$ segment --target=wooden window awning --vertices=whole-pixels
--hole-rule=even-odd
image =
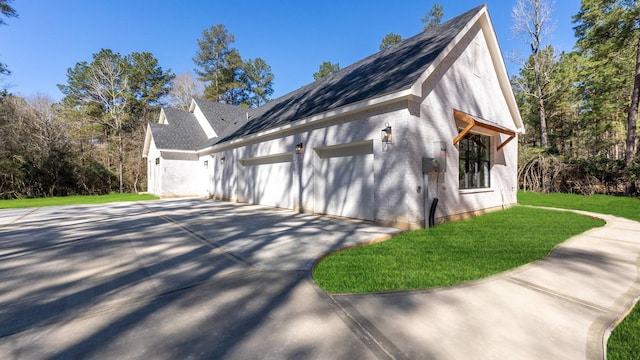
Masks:
[[[459,134],[454,138],[453,143],[455,145],[471,131],[474,127],[478,127],[510,136],[508,138],[497,146],[497,150],[500,150],[516,136],[516,132],[512,130],[479,118],[470,115],[461,111],[454,109],[454,120],[463,122],[467,124]]]

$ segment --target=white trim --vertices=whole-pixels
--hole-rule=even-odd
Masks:
[[[263,164],[281,163],[292,162],[293,160],[293,154],[290,152],[268,155],[247,158],[239,159],[239,163],[243,166],[251,166]]]
[[[204,113],[194,99],[191,104],[189,109],[196,119],[199,125],[204,132],[208,139],[215,138],[218,136],[206,117]]]
[[[410,100],[416,97],[411,88],[372,98],[350,104],[294,121],[284,125],[259,132],[201,149],[197,151],[199,155],[214,153],[228,149],[239,147],[248,143],[258,141],[266,137],[273,136],[286,131],[298,130],[305,127],[332,120],[341,116],[386,105],[405,100]]]
[[[423,98],[422,89],[422,84],[427,80],[443,61],[461,41],[466,36],[469,31],[478,20],[479,17],[486,12],[486,4],[482,10],[477,13],[454,38],[439,54],[431,63],[424,72],[412,86],[413,92]]]
[[[470,194],[482,193],[495,192],[496,190],[490,187],[489,188],[485,188],[465,189],[458,189],[459,194],[463,195]]]
[[[158,151],[164,153],[178,153],[198,155],[200,156],[201,154],[194,150],[183,150],[167,149],[163,149],[157,148]]]
[[[508,75],[500,50],[499,44],[496,37],[486,5],[477,13],[448,45],[429,66],[422,75],[412,86],[413,93],[422,95],[422,85],[433,73],[444,60],[476,24],[479,23],[481,29],[488,47],[493,66],[504,98],[506,101],[512,119],[516,128],[516,133],[521,134],[525,134],[525,128],[520,114],[518,108]]]
[[[145,135],[145,139],[143,148],[142,155],[143,158],[147,158],[150,150],[151,141],[153,141],[152,139],[152,135],[151,131],[150,126],[148,123]]]
[[[507,102],[511,116],[517,128],[516,132],[519,134],[525,134],[525,127],[521,116],[518,107],[508,74],[502,57],[499,44],[488,12],[485,5],[480,23],[488,46],[490,51],[491,57],[498,80],[504,97]]]

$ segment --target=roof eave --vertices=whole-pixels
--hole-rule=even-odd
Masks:
[[[373,98],[367,99],[354,103],[346,105],[294,121],[284,125],[234,139],[198,150],[199,155],[214,153],[228,149],[238,147],[248,143],[259,141],[264,138],[271,137],[280,133],[300,130],[305,127],[332,120],[350,114],[359,112],[418,97],[411,88],[398,91]]]
[[[150,149],[150,145],[152,140],[152,135],[151,128],[149,124],[147,124],[147,129],[146,129],[144,145],[142,153],[142,158],[147,158]]]
[[[493,64],[497,74],[499,83],[504,97],[506,101],[512,118],[516,127],[516,132],[519,134],[525,134],[525,128],[515,97],[502,55],[498,41],[488,12],[486,6],[481,13],[480,23],[490,52]]]
[[[479,22],[487,44],[502,93],[507,103],[508,108],[518,134],[525,134],[525,129],[522,118],[519,111],[504,62],[501,53],[498,41],[494,31],[486,4],[482,9],[474,16],[438,56],[428,67],[422,75],[412,86],[412,91],[416,94],[422,95],[422,85],[433,73],[447,56],[459,43],[475,24]]]
[[[164,153],[166,152],[171,153],[194,154],[199,155],[199,152],[196,150],[187,150],[173,149],[169,149],[165,148],[163,149],[157,149],[159,152]]]

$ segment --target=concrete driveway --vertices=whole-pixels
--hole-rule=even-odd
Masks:
[[[0,211],[0,359],[56,359],[89,358],[137,359],[236,358],[240,359],[293,358],[378,358],[379,347],[361,340],[362,336],[340,312],[333,300],[316,287],[309,274],[315,259],[332,250],[389,236],[399,230],[369,224],[307,215],[264,207],[194,199],[90,206],[54,207]]]
[[[329,295],[320,290],[309,276],[314,260],[332,250],[389,236],[398,231],[366,223],[317,217],[256,206],[192,199],[141,203],[12,210],[0,211],[0,359],[206,359],[221,358],[244,359],[476,359],[603,359],[608,332],[640,295],[640,223],[607,215],[587,214],[604,218],[608,224],[570,239],[544,259],[487,279],[450,288],[365,295]]]

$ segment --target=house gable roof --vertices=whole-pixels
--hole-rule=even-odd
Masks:
[[[250,121],[233,132],[214,141],[209,141],[206,145],[213,145],[249,135],[357,102],[410,88],[423,74],[427,68],[447,47],[477,14],[487,8],[482,5],[404,41],[388,49],[379,52],[326,77],[285,95],[249,112]]]
[[[207,136],[192,113],[171,107],[162,108],[160,117],[163,123],[149,123],[149,130],[157,148],[163,150],[196,150],[206,142]]]
[[[193,98],[189,110],[190,112],[194,113],[197,107],[201,111],[209,125],[218,137],[223,133],[225,129],[231,125],[244,115],[245,119],[249,109],[241,106],[225,104],[199,98]]]

